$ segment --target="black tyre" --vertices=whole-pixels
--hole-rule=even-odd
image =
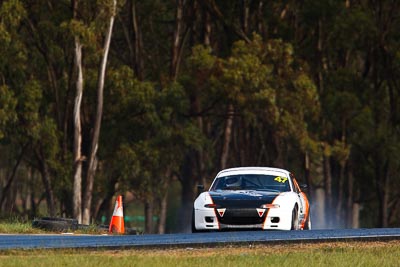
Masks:
[[[65,222],[65,223],[73,225],[78,224],[78,220],[77,219],[69,218],[52,217],[42,217],[41,220],[52,221]]]
[[[76,219],[60,218],[46,217],[44,217],[40,219],[35,219],[32,223],[32,227],[52,231],[63,231],[74,230],[78,229],[78,222]]]
[[[292,217],[291,230],[298,230],[299,228],[298,210],[298,209],[296,204],[292,212]]]

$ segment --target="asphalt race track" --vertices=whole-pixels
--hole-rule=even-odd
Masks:
[[[63,234],[57,235],[10,235],[8,234],[0,235],[0,250],[15,249],[47,249],[70,248],[86,248],[90,249],[101,248],[105,249],[128,248],[156,247],[160,248],[181,247],[198,247],[231,245],[256,244],[296,243],[315,242],[356,240],[363,241],[382,241],[400,239],[400,228],[377,228],[375,229],[346,229],[324,230],[296,231],[249,231],[227,232],[219,232],[188,234],[143,235],[67,235]]]

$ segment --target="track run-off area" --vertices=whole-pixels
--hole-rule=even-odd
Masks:
[[[105,249],[119,249],[146,248],[199,247],[233,245],[270,244],[282,244],[316,242],[353,241],[387,241],[400,239],[400,228],[376,228],[372,229],[340,229],[297,231],[241,231],[213,232],[189,234],[137,235],[76,235],[72,234],[44,235],[32,235],[0,234],[0,250],[17,249],[63,249],[67,248],[92,249],[100,248]]]

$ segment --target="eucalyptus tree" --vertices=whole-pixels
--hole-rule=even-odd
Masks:
[[[232,51],[232,56],[228,58],[224,64],[223,75],[224,89],[228,97],[228,101],[233,104],[235,111],[234,136],[241,139],[233,141],[230,166],[239,165],[261,165],[288,166],[290,154],[297,150],[304,151],[314,149],[317,139],[313,136],[310,126],[319,116],[319,98],[316,88],[307,71],[307,66],[302,64],[297,58],[291,45],[280,40],[269,40],[263,41],[259,36],[255,35],[251,43],[237,42]],[[296,164],[292,163],[292,167],[296,169]]]
[[[103,96],[106,66],[107,64],[114,21],[117,10],[117,0],[107,1],[98,5],[89,3],[81,3],[78,1],[72,1],[73,11],[73,19],[70,27],[75,31],[74,46],[75,44],[75,54],[76,86],[76,93],[74,109],[74,126],[75,130],[74,137],[74,208],[74,214],[76,218],[86,224],[90,224],[94,178],[97,166],[97,154],[99,143],[99,139],[103,109]],[[99,36],[103,39],[102,33],[103,29],[105,33],[103,45],[96,46],[101,49],[97,80],[97,94],[96,109],[93,121],[93,130],[90,140],[90,148],[87,155],[88,162],[86,172],[86,184],[82,193],[82,184],[82,165],[81,144],[82,146],[81,136],[80,107],[82,99],[84,78],[82,72],[82,44],[79,35],[86,35],[92,38],[97,38],[94,36]],[[90,20],[91,13],[85,14],[83,11],[79,18],[77,10],[86,8],[90,9],[93,5],[97,12],[96,20],[92,21]],[[106,23],[102,24],[105,19]]]
[[[315,128],[322,142],[321,151],[312,157],[314,185],[324,190],[326,204],[330,207],[324,210],[336,210],[334,214],[325,216],[331,218],[331,226],[359,226],[358,217],[364,225],[386,225],[395,218],[397,204],[393,200],[396,193],[387,185],[394,183],[398,180],[396,176],[391,174],[397,168],[392,159],[398,156],[388,153],[386,145],[371,147],[375,140],[381,140],[379,144],[388,144],[381,141],[384,134],[387,140],[396,140],[397,133],[395,120],[397,107],[397,63],[396,49],[398,42],[395,30],[399,21],[395,15],[400,5],[395,1],[308,1],[302,2],[290,1],[286,3],[267,3],[267,10],[274,10],[270,17],[265,17],[268,24],[274,27],[275,34],[293,43],[303,59],[307,61],[317,85],[322,104],[322,114],[319,126]],[[367,199],[360,193],[365,183],[373,186],[373,197]],[[376,210],[379,221],[372,222],[367,215]],[[321,166],[324,170],[322,183],[319,178]],[[374,129],[381,129],[365,131],[365,124]],[[359,209],[360,205],[364,206],[363,213]],[[366,160],[375,155],[374,159]]]
[[[82,222],[82,166],[83,162],[82,149],[82,136],[81,113],[81,108],[83,93],[83,78],[82,55],[82,45],[79,36],[76,35],[74,38],[74,72],[76,76],[75,80],[76,88],[73,116],[74,120],[74,133],[73,156],[74,163],[73,192],[73,215],[76,220],[80,223]],[[73,1],[73,20],[78,21],[79,1]]]
[[[83,214],[82,219],[83,223],[90,224],[92,198],[93,190],[94,178],[97,166],[97,154],[99,143],[99,139],[100,131],[103,109],[103,95],[105,78],[105,74],[109,51],[115,16],[117,11],[117,1],[113,0],[111,3],[107,3],[104,8],[109,8],[107,16],[109,17],[108,24],[106,28],[104,40],[104,45],[102,51],[101,62],[99,65],[99,71],[97,81],[97,105],[94,123],[93,128],[93,134],[91,138],[91,146],[90,152],[88,158],[88,166],[86,178],[86,187],[84,195],[83,208]]]
[[[5,190],[10,188],[17,169],[22,161],[36,169],[41,175],[47,202],[48,211],[49,215],[55,215],[56,211],[54,197],[53,184],[51,172],[56,163],[56,159],[58,152],[58,143],[57,119],[53,117],[46,98],[48,93],[46,83],[50,77],[46,75],[46,80],[42,83],[43,73],[33,71],[36,67],[29,63],[36,63],[40,66],[49,67],[51,63],[49,59],[46,64],[42,59],[41,49],[45,44],[42,40],[34,23],[32,24],[33,12],[29,12],[21,1],[3,1],[0,8],[1,19],[2,65],[0,71],[2,79],[2,99],[7,101],[2,108],[13,108],[7,111],[10,123],[12,117],[17,118],[12,123],[8,124],[6,146],[19,148],[21,154],[16,159],[12,174],[8,179]],[[3,202],[7,192],[3,192],[2,198]]]

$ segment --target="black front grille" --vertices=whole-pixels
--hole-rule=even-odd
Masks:
[[[267,212],[265,211],[263,215],[260,217],[256,209],[255,208],[239,209],[235,209],[231,208],[233,209],[226,209],[226,210],[222,217],[221,217],[219,213],[217,211],[217,216],[220,223],[230,225],[246,225],[261,224],[264,222],[265,218]]]
[[[262,207],[260,206],[266,203],[270,203],[266,200],[260,199],[246,199],[245,201],[242,199],[225,199],[213,198],[215,204],[221,207],[228,208],[235,208],[240,209],[253,208]]]

